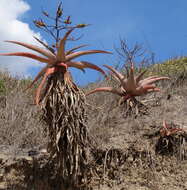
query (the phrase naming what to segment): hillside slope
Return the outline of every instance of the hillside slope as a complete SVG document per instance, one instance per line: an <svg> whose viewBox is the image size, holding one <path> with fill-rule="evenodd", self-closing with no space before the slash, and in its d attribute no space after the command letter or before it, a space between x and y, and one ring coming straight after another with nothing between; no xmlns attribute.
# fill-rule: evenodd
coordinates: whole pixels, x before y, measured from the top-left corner
<svg viewBox="0 0 187 190"><path fill-rule="evenodd" d="M94 173L89 185L96 189L145 190L162 190L166 189L171 190L182 190L187 189L187 149L186 145L187 137L186 133L187 129L187 74L186 70L187 66L187 58L184 57L164 62L164 64L151 66L146 75L154 74L170 76L172 80L157 83L162 90L160 93L154 93L141 97L137 98L138 104L131 102L118 106L118 97L107 93L100 93L91 95L87 97L87 104L88 126L94 146L91 159L95 161L89 166L93 168ZM14 79L6 74L1 73L0 88L0 146L1 150L0 155L0 189L6 189L7 184L10 189L32 189L31 184L35 184L36 189L40 187L45 187L45 189L54 189L54 180L49 168L43 168L48 158L47 154L39 154L35 157L30 155L31 151L39 151L46 148L47 138L45 131L45 126L41 119L39 109L32 105L32 97L33 91L25 93L23 90L29 81ZM160 131L164 119L170 127L183 129L182 131L166 136L161 136ZM100 86L112 86L116 83L111 79L90 84L82 89L86 92ZM43 174L43 182L38 180ZM19 168L20 171L15 172L15 167ZM38 165L33 161L38 159ZM50 172L46 176L46 170ZM32 178L27 177L32 175Z"/></svg>

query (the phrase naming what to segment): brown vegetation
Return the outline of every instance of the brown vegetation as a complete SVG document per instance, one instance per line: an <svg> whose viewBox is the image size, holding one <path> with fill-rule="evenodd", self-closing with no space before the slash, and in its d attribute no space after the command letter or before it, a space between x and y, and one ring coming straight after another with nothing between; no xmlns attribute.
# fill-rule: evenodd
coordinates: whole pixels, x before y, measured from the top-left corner
<svg viewBox="0 0 187 190"><path fill-rule="evenodd" d="M86 185L97 188L99 186L105 189L110 189L114 188L121 189L185 189L187 185L186 182L186 161L187 157L186 142L186 129L187 122L186 115L187 111L186 106L186 99L187 95L186 80L175 77L172 81L163 82L159 84L163 89L161 93L150 94L136 99L143 104L143 107L137 107L130 110L128 114L123 111L127 110L124 104L118 106L118 96L111 94L107 94L107 99L105 93L95 94L87 98L87 112L89 132L92 137L91 139L94 146L90 155L89 171L88 175L89 183ZM2 78L5 82L4 84L9 93L1 92L1 128L0 132L1 154L11 156L29 155L33 151L38 151L46 147L47 141L47 135L42 133L45 126L41 121L39 111L35 106L31 105L32 101L30 95L23 93L21 89L25 88L27 82L12 78L5 74L1 74ZM36 171L31 181L26 176L20 179L23 189L31 189L31 185L34 181L38 188L42 182L38 181L38 177L42 175L46 185L45 188L53 189L57 183L54 179L54 173L52 174L50 168L55 168L55 166L47 164L48 157L45 153L42 158L42 162L36 157L38 163L31 161L24 161L25 164L20 171L24 171L23 176L31 175L32 171ZM185 133L178 133L167 136L160 135L160 131L163 127L162 120L166 120L169 125L174 128L182 128ZM115 86L115 81L111 80L104 80L87 86L82 89L86 92L101 86ZM3 175L9 182L10 186L15 190L16 184L10 181L9 173ZM12 174L16 178L21 174ZM145 112L142 111L145 107L149 111ZM5 164L2 168L7 168ZM49 175L46 175L46 169ZM15 166L15 163L10 166Z"/></svg>

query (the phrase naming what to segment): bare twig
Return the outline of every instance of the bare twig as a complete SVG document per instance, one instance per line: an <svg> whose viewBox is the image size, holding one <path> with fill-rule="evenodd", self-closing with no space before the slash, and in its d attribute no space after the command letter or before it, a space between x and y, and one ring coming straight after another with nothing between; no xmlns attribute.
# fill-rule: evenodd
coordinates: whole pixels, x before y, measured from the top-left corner
<svg viewBox="0 0 187 190"><path fill-rule="evenodd" d="M120 48L116 48L115 46L115 49L117 53L122 59L124 63L123 64L123 68L124 66L127 72L127 76L128 74L128 65L131 63L137 63L139 65L143 66L148 63L151 62L153 63L154 61L154 54L148 55L147 54L147 50L143 48L144 47L140 44L136 43L135 44L131 49L128 45L126 40L124 39L120 39Z"/></svg>

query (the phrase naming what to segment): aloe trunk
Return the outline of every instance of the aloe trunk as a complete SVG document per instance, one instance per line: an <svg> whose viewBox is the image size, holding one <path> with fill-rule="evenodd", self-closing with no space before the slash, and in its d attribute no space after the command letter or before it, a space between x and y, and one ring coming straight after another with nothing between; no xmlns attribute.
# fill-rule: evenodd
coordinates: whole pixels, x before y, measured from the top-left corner
<svg viewBox="0 0 187 190"><path fill-rule="evenodd" d="M72 82L71 78L70 73L58 72L50 76L46 85L45 90L45 96L42 100L42 108L44 112L44 119L48 125L48 129L50 140L49 144L48 149L51 155L57 162L58 173L61 177L64 184L74 187L81 184L81 182L85 176L85 170L87 162L88 136L86 124L85 105L85 96L83 92Z"/></svg>

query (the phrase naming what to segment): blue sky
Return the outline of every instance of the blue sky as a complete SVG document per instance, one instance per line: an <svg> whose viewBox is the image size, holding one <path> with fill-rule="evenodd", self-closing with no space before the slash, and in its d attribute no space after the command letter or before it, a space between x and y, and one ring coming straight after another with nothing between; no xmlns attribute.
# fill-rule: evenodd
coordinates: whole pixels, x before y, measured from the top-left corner
<svg viewBox="0 0 187 190"><path fill-rule="evenodd" d="M119 37L125 38L130 46L136 42L143 44L150 52L155 53L156 61L162 61L176 56L187 55L187 27L186 23L187 13L186 9L187 5L187 0L159 0L155 1L147 0L96 0L92 1L84 0L63 0L64 14L68 16L71 15L73 23L88 23L92 25L82 30L77 34L84 34L83 38L78 42L82 44L87 44L91 45L86 49L102 49L114 52L114 45L119 47ZM13 0L11 1L24 2L29 8L24 10L23 13L17 14L15 19L27 24L30 30L35 33L40 32L33 24L32 21L40 17L42 8L46 10L50 13L54 11L56 4L60 1L56 0ZM118 59L116 54L110 55L98 54L96 55L91 55L83 57L80 59L89 61L100 66L104 64L117 64ZM73 76L78 83L83 85L89 82L93 82L102 76L96 72L88 69L85 75L78 71L73 71ZM30 66L27 70L27 75L31 74L33 77L39 68L36 66ZM42 33L40 33L40 37L48 41L48 37Z"/></svg>

